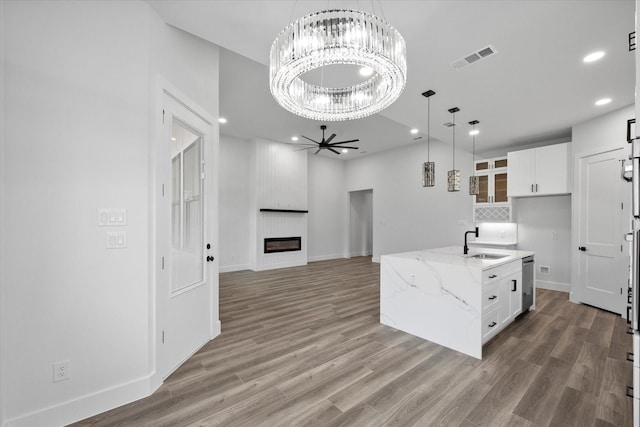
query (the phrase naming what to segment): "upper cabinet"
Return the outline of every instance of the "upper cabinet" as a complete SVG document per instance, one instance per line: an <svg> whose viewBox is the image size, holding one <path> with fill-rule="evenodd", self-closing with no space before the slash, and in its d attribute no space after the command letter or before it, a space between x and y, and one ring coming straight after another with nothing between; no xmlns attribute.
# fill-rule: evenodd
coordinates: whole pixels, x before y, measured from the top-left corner
<svg viewBox="0 0 640 427"><path fill-rule="evenodd" d="M570 143L553 145L508 153L509 172L507 181L508 197L542 196L561 194L567 194L571 192L571 166Z"/></svg>
<svg viewBox="0 0 640 427"><path fill-rule="evenodd" d="M507 187L507 157L481 160L475 162L475 174L479 179L479 194L475 196L475 204L482 204L503 203L508 202Z"/></svg>

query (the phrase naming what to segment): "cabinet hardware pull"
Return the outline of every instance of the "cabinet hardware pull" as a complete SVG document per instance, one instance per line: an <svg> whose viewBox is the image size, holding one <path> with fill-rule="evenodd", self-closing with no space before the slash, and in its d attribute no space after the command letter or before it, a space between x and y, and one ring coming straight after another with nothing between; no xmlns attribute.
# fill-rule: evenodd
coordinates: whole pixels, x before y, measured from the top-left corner
<svg viewBox="0 0 640 427"><path fill-rule="evenodd" d="M490 279L496 278L498 276L496 275L490 275L489 278Z"/></svg>
<svg viewBox="0 0 640 427"><path fill-rule="evenodd" d="M493 327L496 326L496 322L493 322L487 326L489 326L491 328Z"/></svg>
<svg viewBox="0 0 640 427"><path fill-rule="evenodd" d="M534 190L534 184L531 184L531 191L533 194Z"/></svg>
<svg viewBox="0 0 640 427"><path fill-rule="evenodd" d="M495 295L493 295L488 298L489 300L493 300L497 298L497 296Z"/></svg>
<svg viewBox="0 0 640 427"><path fill-rule="evenodd" d="M514 292L518 291L517 290L517 280L513 279L512 282L512 287L511 291Z"/></svg>
<svg viewBox="0 0 640 427"><path fill-rule="evenodd" d="M634 397L633 392L633 387L629 386L626 386L626 396L629 397L633 398Z"/></svg>
<svg viewBox="0 0 640 427"><path fill-rule="evenodd" d="M538 192L538 184L535 184L535 192Z"/></svg>

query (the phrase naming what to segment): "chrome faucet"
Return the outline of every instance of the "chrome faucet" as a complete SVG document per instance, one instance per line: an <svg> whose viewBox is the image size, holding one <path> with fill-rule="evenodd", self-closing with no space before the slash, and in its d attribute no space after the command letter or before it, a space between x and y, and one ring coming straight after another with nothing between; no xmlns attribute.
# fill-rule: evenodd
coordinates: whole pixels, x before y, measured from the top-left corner
<svg viewBox="0 0 640 427"><path fill-rule="evenodd" d="M479 236L479 228L475 226L475 230L465 232L464 241L464 253L465 255L468 254L468 250L469 250L467 243L467 235L470 233L474 233L476 238L480 237Z"/></svg>

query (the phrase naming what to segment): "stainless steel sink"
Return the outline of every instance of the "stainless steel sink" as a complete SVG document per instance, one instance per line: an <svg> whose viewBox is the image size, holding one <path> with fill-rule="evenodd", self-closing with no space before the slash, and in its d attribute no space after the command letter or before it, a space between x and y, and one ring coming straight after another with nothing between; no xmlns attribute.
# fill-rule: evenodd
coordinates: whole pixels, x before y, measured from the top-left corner
<svg viewBox="0 0 640 427"><path fill-rule="evenodd" d="M494 254L487 253L484 253L480 254L472 255L471 258L481 259L494 260L500 259L508 256L510 255Z"/></svg>

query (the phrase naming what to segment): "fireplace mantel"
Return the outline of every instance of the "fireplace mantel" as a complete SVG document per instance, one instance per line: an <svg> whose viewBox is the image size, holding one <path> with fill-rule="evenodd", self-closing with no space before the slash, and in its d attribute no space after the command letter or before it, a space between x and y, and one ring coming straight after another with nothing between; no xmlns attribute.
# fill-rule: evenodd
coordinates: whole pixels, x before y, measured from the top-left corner
<svg viewBox="0 0 640 427"><path fill-rule="evenodd" d="M291 213L308 213L308 210L303 210L283 209L272 209L262 208L258 210L261 212L272 212Z"/></svg>

